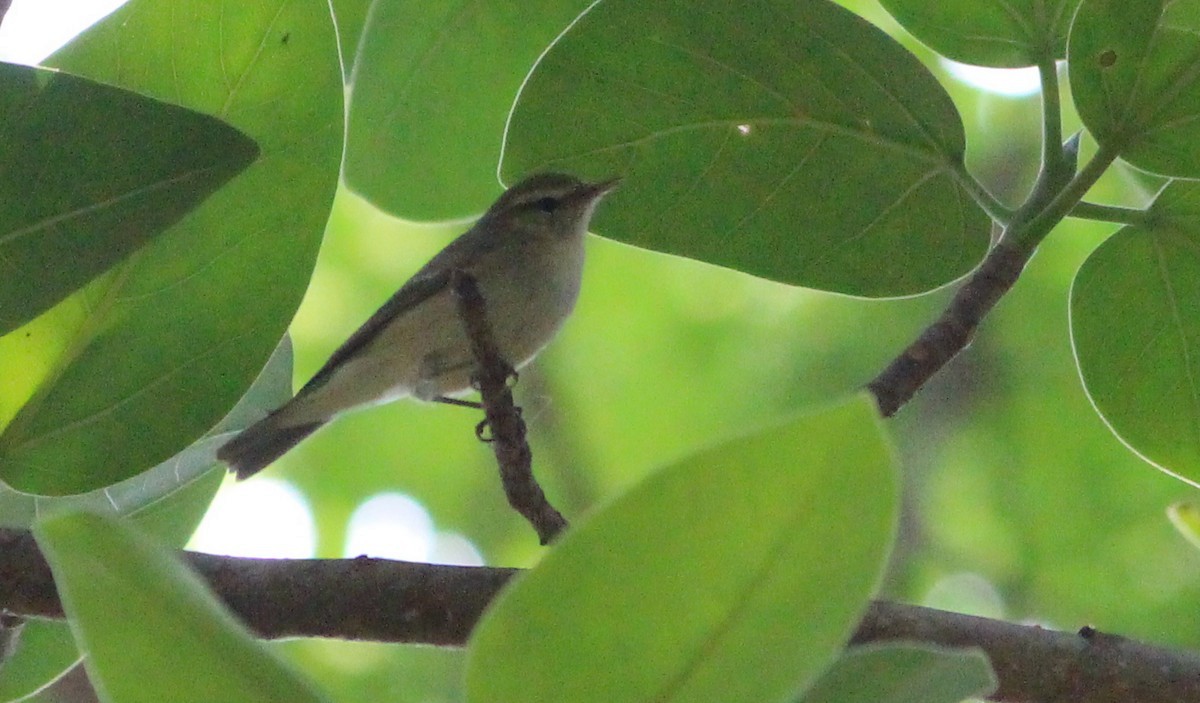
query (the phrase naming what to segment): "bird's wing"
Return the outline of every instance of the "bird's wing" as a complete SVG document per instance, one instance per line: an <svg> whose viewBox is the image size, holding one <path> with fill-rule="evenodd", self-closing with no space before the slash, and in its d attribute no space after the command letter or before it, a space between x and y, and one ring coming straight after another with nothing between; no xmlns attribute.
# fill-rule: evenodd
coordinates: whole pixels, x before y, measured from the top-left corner
<svg viewBox="0 0 1200 703"><path fill-rule="evenodd" d="M320 387L347 361L369 345L391 321L444 290L449 285L450 273L453 269L469 269L475 259L498 244L495 239L482 236L482 228L473 227L446 247L415 274L337 349L320 369L296 395L299 397Z"/></svg>

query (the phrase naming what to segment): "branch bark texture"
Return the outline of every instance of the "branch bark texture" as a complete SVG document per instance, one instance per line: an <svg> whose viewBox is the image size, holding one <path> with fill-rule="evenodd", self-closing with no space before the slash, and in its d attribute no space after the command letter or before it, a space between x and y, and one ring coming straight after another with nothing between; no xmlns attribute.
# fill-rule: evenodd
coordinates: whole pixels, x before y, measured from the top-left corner
<svg viewBox="0 0 1200 703"><path fill-rule="evenodd" d="M508 379L515 373L511 365L500 355L486 312L486 302L474 278L463 270L453 270L450 277L450 284L457 301L457 311L464 325L477 365L477 377L485 418L480 430L486 426L491 432L490 442L497 461L504 490L509 504L531 523L544 546L569 525L560 512L550 504L532 472L532 455L526 436L526 426L514 401Z"/></svg>
<svg viewBox="0 0 1200 703"><path fill-rule="evenodd" d="M319 560L234 558L182 551L181 556L252 631L265 638L314 637L463 646L487 606L519 569L430 565L368 558ZM1200 657L1090 630L1062 632L879 600L870 606L851 643L910 641L957 647L977 646L989 654L1001 685L991 700L1060 703L1162 703L1200 700ZM26 617L63 618L49 568L31 535L27 531L0 529L0 610Z"/></svg>
<svg viewBox="0 0 1200 703"><path fill-rule="evenodd" d="M969 344L984 317L1015 284L1033 252L1007 245L1002 242L992 249L982 263L959 289L939 318L929 326L866 387L874 394L883 417L891 417L946 364Z"/></svg>

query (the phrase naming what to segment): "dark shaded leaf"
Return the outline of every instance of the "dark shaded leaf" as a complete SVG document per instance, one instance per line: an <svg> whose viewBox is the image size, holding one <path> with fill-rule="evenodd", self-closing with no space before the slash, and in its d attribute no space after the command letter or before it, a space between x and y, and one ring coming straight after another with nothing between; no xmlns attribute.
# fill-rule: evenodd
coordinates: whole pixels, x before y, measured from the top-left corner
<svg viewBox="0 0 1200 703"><path fill-rule="evenodd" d="M1200 3L1195 0L1138 0L1084 0L1078 12L1069 44L1070 79L1073 96L1081 118L1098 142L1139 168L1169 176L1200 178Z"/></svg>
<svg viewBox="0 0 1200 703"><path fill-rule="evenodd" d="M528 0L519 4L497 0L472 0L462 3L433 3L416 0L391 0L374 3L364 32L351 92L345 177L349 186L381 208L404 218L423 221L456 219L482 212L501 191L496 174L506 120L515 94L539 55L570 22L589 5L589 0Z"/></svg>
<svg viewBox="0 0 1200 703"><path fill-rule="evenodd" d="M717 0L642 3L631 0L607 0L583 16L543 57L519 95L509 126L501 175L510 183L532 171L563 170L600 178L622 173L627 180L600 211L592 226L606 236L647 248L694 258L783 282L862 296L898 296L925 292L965 274L981 259L988 243L989 221L967 192L962 162L965 145L961 121L947 94L916 58L878 29L826 0L786 0L736 5Z"/></svg>
<svg viewBox="0 0 1200 703"><path fill-rule="evenodd" d="M1019 67L1037 64L1041 60L1065 59L1067 37L1073 15L1080 0L955 0L951 2L931 2L927 0L881 0L881 4L907 29L936 51L951 59L968 64L998 67Z"/></svg>
<svg viewBox="0 0 1200 703"><path fill-rule="evenodd" d="M245 391L279 341L306 288L338 180L342 142L343 88L331 15L325 3L244 4L235 13L205 0L185 0L169 3L134 0L88 31L52 60L56 65L221 117L258 141L263 157L149 245L39 317L0 340L0 370L13 369L15 382L0 399L0 478L19 491L56 495L86 492L124 480L170 458L213 427Z"/></svg>
<svg viewBox="0 0 1200 703"><path fill-rule="evenodd" d="M4 164L0 182L0 336L33 318L165 230L256 159L259 150L251 139L217 118L71 75L0 62L0 118L6 127L0 135L0 163Z"/></svg>

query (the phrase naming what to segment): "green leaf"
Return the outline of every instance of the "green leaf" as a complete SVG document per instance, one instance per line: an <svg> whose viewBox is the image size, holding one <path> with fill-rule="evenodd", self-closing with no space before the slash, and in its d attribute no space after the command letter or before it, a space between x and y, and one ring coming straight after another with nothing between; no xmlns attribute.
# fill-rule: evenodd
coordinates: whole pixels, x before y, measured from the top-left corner
<svg viewBox="0 0 1200 703"><path fill-rule="evenodd" d="M290 397L292 377L292 348L289 337L285 337L247 393L222 421L206 437L149 471L111 486L81 495L52 497L24 494L0 484L0 526L30 528L38 516L77 510L126 516L141 530L173 546L183 547L207 510L226 472L223 466L216 468L215 452L229 437ZM25 627L17 653L4 662L0 679L0 702L22 698L54 681L80 658L67 624L47 621L31 621Z"/></svg>
<svg viewBox="0 0 1200 703"><path fill-rule="evenodd" d="M567 534L537 566L500 595L475 631L468 656L466 685L469 702L505 702L746 701L779 700L798 691L828 665L849 636L879 581L894 535L898 508L897 479L872 400L863 396L771 430L725 444L660 471Z"/></svg>
<svg viewBox="0 0 1200 703"><path fill-rule="evenodd" d="M1018 67L1034 65L1043 60L1061 59L1065 57L1067 36L1073 14L1079 0L961 0L950 2L931 2L927 0L881 0L881 4L909 31L936 51L953 60L969 64L998 67Z"/></svg>
<svg viewBox="0 0 1200 703"><path fill-rule="evenodd" d="M292 348L289 337L285 337L247 393L220 423L202 438L173 457L147 471L112 485L81 494L61 496L45 496L17 491L0 483L0 527L30 528L38 516L70 509L133 517L140 528L173 545L182 546L199 523L226 471L211 471L217 464L214 452L233 435L292 397Z"/></svg>
<svg viewBox="0 0 1200 703"><path fill-rule="evenodd" d="M985 696L994 690L997 682L987 657L981 650L960 650L903 644L884 645L851 648L836 661L801 699L801 703L957 703L967 698Z"/></svg>
<svg viewBox="0 0 1200 703"><path fill-rule="evenodd" d="M1166 471L1194 484L1200 484L1200 225L1200 182L1174 181L1161 192L1151 206L1146 224L1123 227L1093 252L1080 269L1072 286L1070 309L1075 356L1090 399L1113 431L1139 455Z"/></svg>
<svg viewBox="0 0 1200 703"><path fill-rule="evenodd" d="M1116 152L1134 166L1156 173L1182 177L1200 177L1200 3L1196 0L1140 0L1084 0L1080 7L1071 34L1068 52L1072 92L1081 118L1103 148Z"/></svg>
<svg viewBox="0 0 1200 703"><path fill-rule="evenodd" d="M223 441L260 420L267 414L291 399L293 395L294 353L291 334L283 337L250 387L229 412L206 436L211 437L220 437Z"/></svg>
<svg viewBox="0 0 1200 703"><path fill-rule="evenodd" d="M317 692L259 645L209 592L201 581L162 547L117 519L86 513L67 513L40 521L33 531L50 565L71 627L81 648L89 654L84 664L102 699L108 703L216 701L300 702L324 700Z"/></svg>
<svg viewBox="0 0 1200 703"><path fill-rule="evenodd" d="M331 0L331 6L337 27L344 79L348 82L354 67L359 45L373 0Z"/></svg>
<svg viewBox="0 0 1200 703"><path fill-rule="evenodd" d="M590 0L530 0L517 4L495 0L476 0L464 3L434 3L409 0L373 3L362 41L351 92L345 177L349 186L386 211L414 220L441 220L461 218L483 211L501 191L496 175L506 117L522 81L542 51L589 4Z"/></svg>
<svg viewBox="0 0 1200 703"><path fill-rule="evenodd" d="M161 2L134 0L94 27L52 60L59 66L222 118L258 141L262 158L149 245L83 289L4 339L20 360L0 363L21 368L12 390L0 402L0 424L11 420L0 437L0 478L19 491L55 495L89 491L124 480L168 459L213 427L245 391L279 341L306 288L337 182L342 138L342 84L332 20L326 2L221 4L200 0Z"/></svg>
<svg viewBox="0 0 1200 703"><path fill-rule="evenodd" d="M35 317L163 231L255 160L259 150L251 139L213 117L66 74L0 62L0 116L6 128L0 139L0 163L5 164L0 190L0 335Z"/></svg>
<svg viewBox="0 0 1200 703"><path fill-rule="evenodd" d="M47 620L29 620L24 625L15 653L0 664L0 701L6 702L26 700L59 678L81 659L67 623Z"/></svg>
<svg viewBox="0 0 1200 703"><path fill-rule="evenodd" d="M1176 529L1193 547L1200 548L1200 505L1192 501L1178 501L1168 507L1167 514L1170 521Z"/></svg>
<svg viewBox="0 0 1200 703"><path fill-rule="evenodd" d="M965 274L982 258L988 242L989 221L961 184L964 138L961 120L947 94L917 59L877 28L825 0L784 0L734 5L722 0L646 2L606 0L584 15L541 59L519 95L508 129L501 174L508 183L531 171L564 170L598 178L624 173L626 181L594 219L594 229L612 238L651 249L686 256L787 283L862 296L896 296L924 292Z"/></svg>

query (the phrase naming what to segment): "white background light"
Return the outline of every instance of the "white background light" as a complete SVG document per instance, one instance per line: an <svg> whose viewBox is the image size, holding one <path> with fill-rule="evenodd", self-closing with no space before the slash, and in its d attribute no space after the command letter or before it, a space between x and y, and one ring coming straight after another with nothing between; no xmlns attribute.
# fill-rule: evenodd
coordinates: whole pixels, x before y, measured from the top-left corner
<svg viewBox="0 0 1200 703"><path fill-rule="evenodd" d="M348 524L344 557L351 558L361 555L421 562L466 565L483 565L483 560L475 546L466 538L458 534L438 532L430 515L421 503L409 496L399 493L383 493L371 497L356 508Z"/></svg>
<svg viewBox="0 0 1200 703"><path fill-rule="evenodd" d="M1009 97L1024 97L1040 92L1040 81L1039 72L1036 67L1010 68L997 68L968 65L944 59L939 59L951 75L962 82L985 91Z"/></svg>
<svg viewBox="0 0 1200 703"><path fill-rule="evenodd" d="M36 64L83 30L122 5L125 0L14 0L0 27L0 61L25 64Z"/></svg>
<svg viewBox="0 0 1200 703"><path fill-rule="evenodd" d="M223 485L188 545L191 550L223 555L270 558L313 558L316 550L316 532L313 517L305 496L290 483L282 480L266 477L240 483L230 481Z"/></svg>

